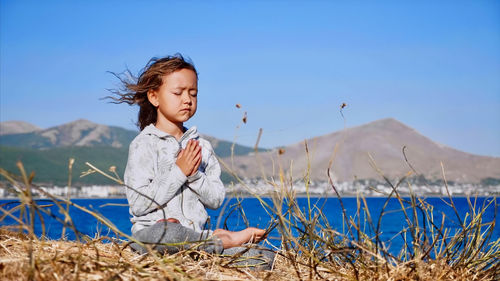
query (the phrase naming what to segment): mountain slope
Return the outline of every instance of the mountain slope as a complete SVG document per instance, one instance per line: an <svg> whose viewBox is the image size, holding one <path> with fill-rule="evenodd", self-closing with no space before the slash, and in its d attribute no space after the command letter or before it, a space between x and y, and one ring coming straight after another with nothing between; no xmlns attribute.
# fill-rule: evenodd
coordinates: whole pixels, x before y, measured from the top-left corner
<svg viewBox="0 0 500 281"><path fill-rule="evenodd" d="M60 147L82 146L89 147L94 147L98 146L120 148L127 148L132 140L137 136L138 132L117 127L98 124L82 119L43 130L41 129L30 131L26 128L36 128L38 127L25 122L1 122L0 126L9 128L4 135L0 135L0 145L11 147L42 149L48 149ZM206 135L201 135L211 142L216 154L220 157L226 157L231 155L231 147L233 143L228 141L222 140ZM245 155L255 150L250 147L234 144L234 155ZM27 130L29 132L19 133ZM263 148L258 151L265 151Z"/></svg>
<svg viewBox="0 0 500 281"><path fill-rule="evenodd" d="M500 158L474 155L456 150L436 143L394 119L383 119L371 123L307 140L311 168L310 173L311 178L317 180L328 180L326 175L330 160L334 155L331 173L334 180L349 181L356 179L382 179L370 162L370 154L378 168L386 175L392 178L401 177L411 170L402 151L404 146L408 161L418 173L430 179L441 179L442 175L440 162L443 162L447 179L459 182L478 182L482 179L488 177L500 178ZM285 154L279 156L277 151L260 153L257 159L253 156L235 156L233 169L243 176L250 178L259 177L264 170L268 175L278 175L276 171L280 165L285 171L290 172L290 164L293 159L293 169L292 174L295 179L304 177L308 164L304 142L284 147ZM227 158L225 163L232 163Z"/></svg>
<svg viewBox="0 0 500 281"><path fill-rule="evenodd" d="M2 135L0 138L0 145L42 149L69 146L110 146L118 148L122 147L126 147L137 134L137 132L132 131L117 127L109 126L93 123L87 120L80 119L66 124L42 130L26 133Z"/></svg>
<svg viewBox="0 0 500 281"><path fill-rule="evenodd" d="M118 174L123 175L127 159L128 149L124 148L102 147L61 147L41 150L25 148L21 148L0 146L0 167L15 174L19 174L19 170L16 166L16 161L21 161L28 173L35 172L34 182L37 183L53 185L65 185L68 181L68 164L69 158L74 158L75 162L73 166L73 185L92 184L117 184L112 181L99 174L92 174L82 178L79 177L81 173L89 169L84 162L89 162L106 172L110 166L115 166ZM0 180L5 180L1 177Z"/></svg>
<svg viewBox="0 0 500 281"><path fill-rule="evenodd" d="M129 144L138 132L117 127L96 124L86 120L79 120L44 130L40 129L31 132L21 133L25 128L36 128L36 126L23 122L14 122L9 133L0 136L0 167L17 174L16 162L20 159L28 171L36 172L35 182L62 185L68 182L68 158L75 158L73 183L77 185L86 184L109 184L113 182L100 175L91 175L83 178L79 178L80 173L88 169L84 162L89 162L104 170L112 166L116 166L118 174L122 175L127 161ZM204 135L212 144L216 154L221 157L230 156L232 143ZM252 148L235 144L234 149L234 155L243 155L255 150ZM232 178L224 172L221 179L227 181Z"/></svg>
<svg viewBox="0 0 500 281"><path fill-rule="evenodd" d="M500 158L473 155L436 143L409 127L393 119L385 119L307 140L309 152L311 178L315 180L327 180L326 172L333 154L334 156L331 174L335 180L346 181L357 179L382 179L370 162L370 155L374 160L377 167L386 175L392 178L399 178L411 170L402 151L404 146L408 161L418 174L430 179L442 179L441 162L443 162L447 179L459 182L477 182L485 178L500 178ZM74 170L77 174L87 169L84 165L85 160L98 165L105 169L114 164L121 175L126 163L129 142L137 135L136 131L115 127L96 124L86 120L79 120L44 130L36 130L32 132L0 135L0 166L16 172L15 161L20 160L38 174L35 180L61 183L67 179L67 162L69 157L75 157L77 162ZM304 177L308 165L304 142L284 147L285 154L278 155L278 151L265 151L261 149L257 156L249 155L254 149L236 144L234 148L234 162L230 159L232 143L207 136L203 136L211 142L217 155L228 165L234 163L233 168L240 176L251 178L261 177L263 171L268 175L276 175L279 165L289 172L290 164L293 159L293 177L296 179ZM102 183L102 179L94 181L90 180L86 183ZM14 128L14 133L23 130L22 128ZM84 183L88 180L84 178L78 181ZM224 178L230 178L225 173Z"/></svg>
<svg viewBox="0 0 500 281"><path fill-rule="evenodd" d="M15 134L30 133L32 132L41 130L40 128L36 126L26 122L20 121L8 121L4 122L0 122L0 136L2 135Z"/></svg>

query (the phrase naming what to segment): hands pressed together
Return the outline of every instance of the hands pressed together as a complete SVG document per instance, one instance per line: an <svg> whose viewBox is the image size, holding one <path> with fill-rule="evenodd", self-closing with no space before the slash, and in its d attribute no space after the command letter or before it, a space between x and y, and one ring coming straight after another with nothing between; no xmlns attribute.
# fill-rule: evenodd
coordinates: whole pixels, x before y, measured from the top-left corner
<svg viewBox="0 0 500 281"><path fill-rule="evenodd" d="M176 163L183 173L187 176L194 175L197 171L200 165L202 158L201 150L201 146L199 145L199 141L195 140L189 140L187 144L185 149L181 150L177 158Z"/></svg>

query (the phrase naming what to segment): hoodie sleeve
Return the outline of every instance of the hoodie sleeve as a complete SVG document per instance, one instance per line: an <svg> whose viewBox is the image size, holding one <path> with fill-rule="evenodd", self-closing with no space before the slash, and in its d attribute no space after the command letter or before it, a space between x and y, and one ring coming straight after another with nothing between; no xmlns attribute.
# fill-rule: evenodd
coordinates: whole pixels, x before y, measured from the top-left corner
<svg viewBox="0 0 500 281"><path fill-rule="evenodd" d="M200 200L207 208L216 209L221 206L225 196L225 187L220 179L221 171L220 166L215 154L209 142L204 140L205 144L203 147L208 150L208 158L206 167L203 172L200 168L194 175L187 177L187 184L191 190L198 194Z"/></svg>
<svg viewBox="0 0 500 281"><path fill-rule="evenodd" d="M124 180L126 187L126 194L130 207L131 213L135 216L142 216L158 209L165 204L170 201L186 181L187 178L175 163L164 165L160 163L156 166L163 166L164 168L154 167L158 160L158 154L155 150L153 144L148 142L146 138L142 138L133 141L130 145L127 165L124 176Z"/></svg>

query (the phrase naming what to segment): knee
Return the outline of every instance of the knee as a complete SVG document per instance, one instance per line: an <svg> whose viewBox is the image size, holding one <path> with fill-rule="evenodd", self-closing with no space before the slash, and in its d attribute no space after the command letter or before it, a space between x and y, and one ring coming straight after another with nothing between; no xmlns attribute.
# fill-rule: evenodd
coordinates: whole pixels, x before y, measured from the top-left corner
<svg viewBox="0 0 500 281"><path fill-rule="evenodd" d="M173 223L165 221L155 223L155 224L147 228L141 230L133 234L133 237L137 239L138 241L148 243L157 243L176 242L180 242L185 235L183 235L183 230L180 224Z"/></svg>

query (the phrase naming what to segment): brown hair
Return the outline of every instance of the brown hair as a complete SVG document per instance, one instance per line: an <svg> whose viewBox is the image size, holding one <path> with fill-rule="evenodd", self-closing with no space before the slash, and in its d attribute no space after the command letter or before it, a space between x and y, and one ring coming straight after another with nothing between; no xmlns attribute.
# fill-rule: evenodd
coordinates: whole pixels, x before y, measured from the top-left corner
<svg viewBox="0 0 500 281"><path fill-rule="evenodd" d="M113 104L126 103L130 105L138 104L140 108L139 111L137 125L141 131L147 126L157 121L157 110L149 101L147 95L148 91L153 90L158 90L162 84L164 76L183 69L189 69L193 71L198 75L193 63L189 60L187 60L180 54L160 58L152 58L140 72L137 79L128 69L121 73L109 72L120 80L122 86L118 89L108 89L115 96L106 96L111 99Z"/></svg>

